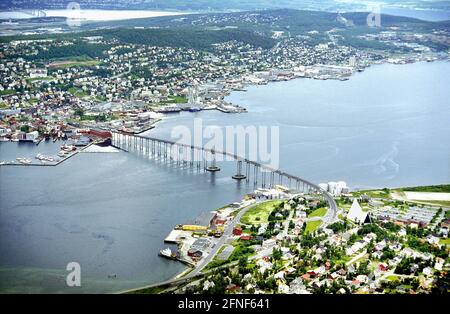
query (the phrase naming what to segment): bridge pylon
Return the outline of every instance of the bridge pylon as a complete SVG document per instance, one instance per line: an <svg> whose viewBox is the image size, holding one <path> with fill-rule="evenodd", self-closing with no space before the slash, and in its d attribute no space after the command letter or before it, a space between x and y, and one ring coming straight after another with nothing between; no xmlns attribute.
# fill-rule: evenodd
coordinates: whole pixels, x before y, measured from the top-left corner
<svg viewBox="0 0 450 314"><path fill-rule="evenodd" d="M216 160L214 147L211 151L212 159L211 165L206 167L206 171L211 172L216 172L220 171L220 169L216 164Z"/></svg>
<svg viewBox="0 0 450 314"><path fill-rule="evenodd" d="M237 173L231 177L234 179L239 181L247 178L246 175L242 174L242 160L238 160L237 163Z"/></svg>

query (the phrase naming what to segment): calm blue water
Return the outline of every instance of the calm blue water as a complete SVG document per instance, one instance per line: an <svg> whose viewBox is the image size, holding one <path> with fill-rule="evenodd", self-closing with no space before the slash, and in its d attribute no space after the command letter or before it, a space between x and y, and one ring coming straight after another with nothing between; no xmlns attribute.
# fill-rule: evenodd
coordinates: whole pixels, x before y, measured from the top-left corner
<svg viewBox="0 0 450 314"><path fill-rule="evenodd" d="M156 253L164 246L163 240L175 224L192 221L201 213L240 199L251 187L236 184L230 177L235 165L226 164L217 176L147 160L123 152L108 154L79 154L57 167L0 167L0 292L111 292L167 279L184 269L182 265L159 258ZM438 62L399 66L387 65L373 67L347 81L319 81L304 79L252 87L246 92L234 92L228 99L248 107L249 113L237 115L225 114L214 111L173 115L148 134L168 138L173 127L183 125L191 128L194 117L203 118L203 125L215 125L220 128L231 125L279 126L281 142L280 168L315 182L345 180L353 188L450 183L450 102L449 62ZM0 143L0 160L51 152L56 144L20 145L16 143ZM80 262L82 271L82 288L65 288L65 266L72 261ZM117 274L117 279L106 278L112 273Z"/></svg>
<svg viewBox="0 0 450 314"><path fill-rule="evenodd" d="M217 112L202 112L195 115L203 119L203 125L215 125L222 127L233 125L254 126L276 126L280 128L280 169L319 182L344 180L353 188L390 187L450 182L450 91L449 62L373 66L362 73L358 73L348 81L326 81L302 79L270 84L266 86L250 86L247 92L234 92L227 100L246 106L250 113L238 115L224 115ZM184 114L165 121L150 133L155 136L169 138L171 129L182 124L192 129L192 114Z"/></svg>

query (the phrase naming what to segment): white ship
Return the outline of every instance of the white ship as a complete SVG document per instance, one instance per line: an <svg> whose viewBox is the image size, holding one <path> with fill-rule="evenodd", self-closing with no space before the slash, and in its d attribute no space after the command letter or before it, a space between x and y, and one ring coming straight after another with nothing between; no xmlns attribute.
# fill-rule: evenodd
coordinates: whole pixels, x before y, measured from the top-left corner
<svg viewBox="0 0 450 314"><path fill-rule="evenodd" d="M160 255L165 257L172 258L173 256L172 257L172 252L170 248L165 248L167 249L164 249L160 251Z"/></svg>
<svg viewBox="0 0 450 314"><path fill-rule="evenodd" d="M32 161L26 158L22 158L18 157L19 158L15 158L22 164L30 164L31 162Z"/></svg>

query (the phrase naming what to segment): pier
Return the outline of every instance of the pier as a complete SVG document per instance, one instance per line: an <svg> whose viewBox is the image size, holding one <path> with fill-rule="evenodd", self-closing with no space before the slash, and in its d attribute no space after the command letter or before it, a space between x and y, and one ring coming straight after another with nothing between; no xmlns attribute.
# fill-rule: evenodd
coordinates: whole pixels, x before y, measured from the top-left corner
<svg viewBox="0 0 450 314"><path fill-rule="evenodd" d="M61 164L79 153L83 152L86 149L93 145L98 144L98 141L92 141L87 145L83 147L79 148L75 151L64 157L58 160L59 161L44 163L20 163L14 162L15 163L8 162L10 163L1 164L0 166L14 166L35 167L55 167Z"/></svg>

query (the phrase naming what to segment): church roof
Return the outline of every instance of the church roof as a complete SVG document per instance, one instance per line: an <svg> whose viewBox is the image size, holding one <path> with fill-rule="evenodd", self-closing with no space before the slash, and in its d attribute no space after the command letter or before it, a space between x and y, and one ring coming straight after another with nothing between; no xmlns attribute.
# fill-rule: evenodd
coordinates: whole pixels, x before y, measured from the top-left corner
<svg viewBox="0 0 450 314"><path fill-rule="evenodd" d="M351 207L347 216L348 219L356 223L363 223L366 221L368 213L363 211L356 198L354 198L353 203Z"/></svg>

